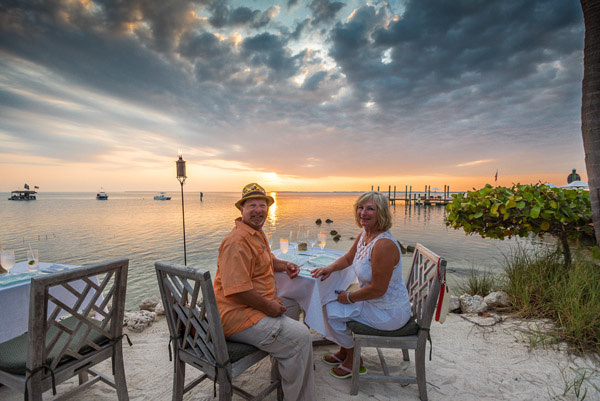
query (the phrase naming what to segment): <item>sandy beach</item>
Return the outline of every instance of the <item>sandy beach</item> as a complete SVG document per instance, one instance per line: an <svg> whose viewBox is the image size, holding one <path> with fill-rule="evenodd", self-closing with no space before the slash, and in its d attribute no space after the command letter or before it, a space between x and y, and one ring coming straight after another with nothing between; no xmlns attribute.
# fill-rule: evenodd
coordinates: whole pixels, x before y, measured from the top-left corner
<svg viewBox="0 0 600 401"><path fill-rule="evenodd" d="M600 400L600 362L592 356L579 357L568 353L564 344L545 349L539 348L529 351L526 329L539 327L540 322L525 322L510 318L482 318L477 316L450 314L444 324L434 323L432 327L433 359L426 362L429 399L437 400L579 400L587 390L586 400ZM170 400L172 387L172 364L169 360L167 345L169 336L165 318L161 317L158 321L141 333L128 332L134 346L124 346L125 364L130 400ZM336 350L334 345L314 347L316 375L317 398L322 401L347 400L418 400L417 385L407 385L367 383L361 386L358 396L349 396L350 380L339 380L329 374L329 367L319 361L322 355ZM236 384L251 391L266 383L269 378L270 363L267 359L235 380ZM77 396L83 400L116 400L116 394L109 386L99 383ZM205 382L184 396L185 400L214 400L212 382ZM386 350L386 359L396 373L400 368L414 373L414 365L402 362L401 351ZM375 349L367 349L363 355L366 367L374 371L380 369ZM5 387L0 387L0 399L7 401L23 400L22 395ZM578 397L573 384L576 378L585 375ZM67 390L76 381L72 380L58 386L59 393ZM103 363L98 369L110 375L110 363ZM188 367L188 380L197 372ZM274 393L267 399L276 400Z"/></svg>

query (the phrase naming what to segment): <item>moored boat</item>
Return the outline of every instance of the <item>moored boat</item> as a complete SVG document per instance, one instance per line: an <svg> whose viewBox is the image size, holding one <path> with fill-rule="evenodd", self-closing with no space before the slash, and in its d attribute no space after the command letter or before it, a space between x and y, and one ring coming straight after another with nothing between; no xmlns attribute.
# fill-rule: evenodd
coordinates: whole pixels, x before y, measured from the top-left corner
<svg viewBox="0 0 600 401"><path fill-rule="evenodd" d="M37 192L33 190L16 190L11 192L11 197L7 199L10 200L23 200L27 201L32 200L36 200L36 196L35 195Z"/></svg>
<svg viewBox="0 0 600 401"><path fill-rule="evenodd" d="M154 196L154 200L171 200L171 197L165 195L165 192L161 192L160 195L158 195Z"/></svg>
<svg viewBox="0 0 600 401"><path fill-rule="evenodd" d="M99 200L107 200L109 195L102 191L101 190L98 194L97 192L96 199Z"/></svg>

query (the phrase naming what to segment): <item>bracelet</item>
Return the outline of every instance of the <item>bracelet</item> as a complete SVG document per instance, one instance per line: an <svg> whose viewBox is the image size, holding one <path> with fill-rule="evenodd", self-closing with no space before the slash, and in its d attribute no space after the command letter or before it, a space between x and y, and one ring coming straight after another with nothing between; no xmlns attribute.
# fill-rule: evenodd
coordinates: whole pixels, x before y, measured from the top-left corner
<svg viewBox="0 0 600 401"><path fill-rule="evenodd" d="M346 297L348 302L351 303L355 303L351 300L350 296L350 292L346 292Z"/></svg>

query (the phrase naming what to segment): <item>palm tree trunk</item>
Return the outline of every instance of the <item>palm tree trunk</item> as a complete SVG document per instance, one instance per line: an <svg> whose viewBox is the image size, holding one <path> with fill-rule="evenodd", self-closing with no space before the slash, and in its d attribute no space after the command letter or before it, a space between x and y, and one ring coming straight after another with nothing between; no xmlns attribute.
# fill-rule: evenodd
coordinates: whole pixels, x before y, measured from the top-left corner
<svg viewBox="0 0 600 401"><path fill-rule="evenodd" d="M595 237L600 248L600 0L580 0L583 12L585 25L584 64L584 75L582 85L582 133L592 209L592 219L595 230Z"/></svg>

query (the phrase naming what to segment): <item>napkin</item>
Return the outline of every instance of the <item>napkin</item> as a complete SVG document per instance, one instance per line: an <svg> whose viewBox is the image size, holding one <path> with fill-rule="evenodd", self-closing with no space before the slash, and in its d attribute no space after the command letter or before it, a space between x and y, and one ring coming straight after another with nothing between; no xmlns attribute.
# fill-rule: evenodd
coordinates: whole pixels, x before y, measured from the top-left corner
<svg viewBox="0 0 600 401"><path fill-rule="evenodd" d="M59 271L67 270L69 268L66 266L59 265L55 264L50 265L50 266L43 268L39 269L43 272L48 273L60 272Z"/></svg>
<svg viewBox="0 0 600 401"><path fill-rule="evenodd" d="M297 255L289 254L282 254L276 258L278 258L278 259L294 263L299 266L303 264L309 258L306 256Z"/></svg>
<svg viewBox="0 0 600 401"><path fill-rule="evenodd" d="M0 275L0 287L12 285L24 282L29 282L32 277L37 274L34 272L26 272L22 273L4 274Z"/></svg>
<svg viewBox="0 0 600 401"><path fill-rule="evenodd" d="M301 267L300 270L299 275L307 277L312 277L312 273L311 272L312 268L306 267Z"/></svg>
<svg viewBox="0 0 600 401"><path fill-rule="evenodd" d="M327 266L337 260L337 258L331 256L325 255L321 255L314 258L308 260L308 263L313 266L318 267L323 267Z"/></svg>

